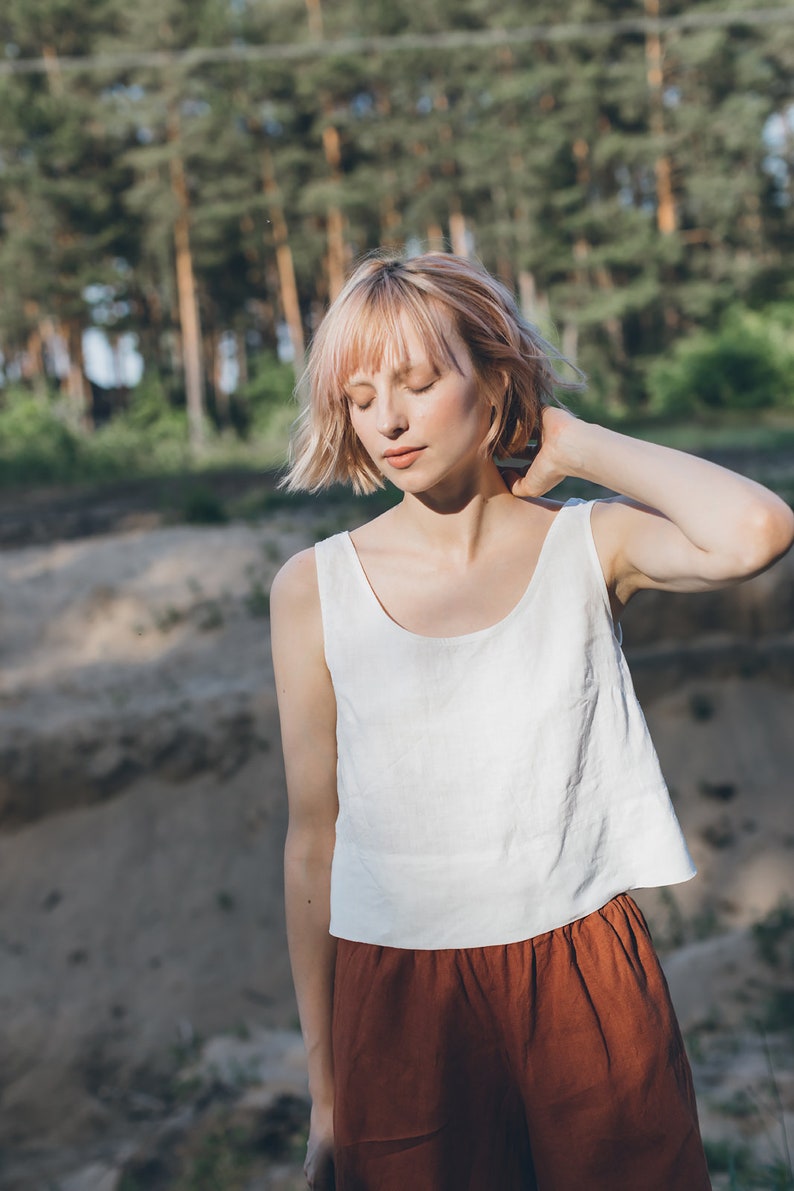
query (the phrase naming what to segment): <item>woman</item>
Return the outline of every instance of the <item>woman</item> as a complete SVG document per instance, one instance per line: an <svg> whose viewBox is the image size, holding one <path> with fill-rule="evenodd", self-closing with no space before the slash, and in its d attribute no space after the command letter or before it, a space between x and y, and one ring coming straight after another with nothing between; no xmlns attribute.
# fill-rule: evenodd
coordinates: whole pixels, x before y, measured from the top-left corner
<svg viewBox="0 0 794 1191"><path fill-rule="evenodd" d="M359 267L327 315L311 347L309 400L296 436L289 485L316 490L338 480L368 492L387 479L405 494L401 503L352 533L337 535L292 558L277 576L271 595L272 635L290 810L285 862L288 939L301 1023L307 1049L312 1110L305 1170L310 1187L343 1191L518 1191L694 1191L709 1187L689 1069L662 972L630 889L687 880L694 874L620 650L618 618L637 590L702 591L741 581L764 570L791 546L794 517L783 501L757 483L700 459L585 423L554 403L555 353L520 316L510 295L488 273L452 255L433 253L407 260L369 260ZM566 476L582 477L620 494L611 500L560 504L544 495ZM539 442L528 470L500 470L495 460L523 454L533 436Z"/></svg>

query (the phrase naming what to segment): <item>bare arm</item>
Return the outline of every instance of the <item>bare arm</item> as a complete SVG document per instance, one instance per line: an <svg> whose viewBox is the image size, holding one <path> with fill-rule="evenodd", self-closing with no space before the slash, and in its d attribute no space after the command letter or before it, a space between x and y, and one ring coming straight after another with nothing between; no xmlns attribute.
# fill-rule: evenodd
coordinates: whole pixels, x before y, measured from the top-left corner
<svg viewBox="0 0 794 1191"><path fill-rule="evenodd" d="M511 489L518 496L539 496L568 475L586 479L621 493L620 497L596 506L593 513L593 531L607 581L620 607L641 587L677 591L697 591L729 585L762 572L786 552L794 540L794 514L779 497L753 480L687 453L629 437L583 421L554 406L544 408L542 447L525 477L516 481Z"/></svg>
<svg viewBox="0 0 794 1191"><path fill-rule="evenodd" d="M330 874L338 806L336 782L336 710L334 693L324 657L319 597L313 551L306 551L290 560L276 577L271 593L271 637L289 801L289 824L285 849L285 892L288 944L302 1032L307 1050L312 1117L306 1166L310 1187L333 1187L332 1158L333 1070L331 1022L336 941L329 933L330 911Z"/></svg>

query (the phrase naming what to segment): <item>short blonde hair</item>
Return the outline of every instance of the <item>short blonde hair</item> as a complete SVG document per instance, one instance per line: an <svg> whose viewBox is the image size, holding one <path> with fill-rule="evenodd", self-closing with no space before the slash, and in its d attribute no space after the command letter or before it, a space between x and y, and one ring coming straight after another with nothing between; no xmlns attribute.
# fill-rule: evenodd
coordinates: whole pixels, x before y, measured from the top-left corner
<svg viewBox="0 0 794 1191"><path fill-rule="evenodd" d="M540 427L541 405L555 399L554 388L581 389L581 380L564 380L554 365L568 362L522 317L510 292L480 266L449 253L432 252L406 259L379 255L360 262L327 312L313 340L302 386L308 397L294 427L288 470L281 484L291 491L317 491L336 483L348 484L361 495L383 487L383 477L360 443L351 424L344 386L356 370L379 371L384 357L406 362L405 319L418 335L434 368L445 365L461 371L445 333L445 314L468 351L487 400L496 410L485 444L490 454L505 458L521 456Z"/></svg>

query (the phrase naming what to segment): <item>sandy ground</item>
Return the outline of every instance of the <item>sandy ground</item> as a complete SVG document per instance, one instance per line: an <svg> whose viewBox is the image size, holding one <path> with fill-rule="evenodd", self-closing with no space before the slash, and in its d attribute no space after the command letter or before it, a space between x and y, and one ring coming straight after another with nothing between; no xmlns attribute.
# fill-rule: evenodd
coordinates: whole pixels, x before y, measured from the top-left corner
<svg viewBox="0 0 794 1191"><path fill-rule="evenodd" d="M266 1112L305 1087L284 939L281 869L285 803L268 641L267 594L276 567L293 551L353 521L336 508L330 518L281 513L255 525L150 530L5 551L0 562L0 1188L120 1191L124 1165L139 1148L202 1119L196 1107L219 1097L240 1113ZM794 899L794 831L790 777L794 763L793 565L787 560L763 577L718 598L643 599L626 616L626 646L660 757L699 870L697 880L671 890L638 894L658 940L689 1047L717 1186L786 1186L768 1181L775 1163L785 1165L784 1124L794 1139L794 914L780 909L782 898ZM273 1151L247 1182L227 1177L228 1189L299 1187L297 1154ZM170 1185L161 1175L125 1187ZM184 1087L194 1087L191 1107L186 1125Z"/></svg>

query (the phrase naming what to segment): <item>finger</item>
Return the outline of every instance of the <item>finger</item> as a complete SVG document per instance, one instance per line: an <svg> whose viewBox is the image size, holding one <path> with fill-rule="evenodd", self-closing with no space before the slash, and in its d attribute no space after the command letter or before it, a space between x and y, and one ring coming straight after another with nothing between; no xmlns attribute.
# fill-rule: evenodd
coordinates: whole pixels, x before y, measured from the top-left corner
<svg viewBox="0 0 794 1191"><path fill-rule="evenodd" d="M512 491L518 483L519 485L526 474L526 469L511 468L500 468L500 473L508 489Z"/></svg>

